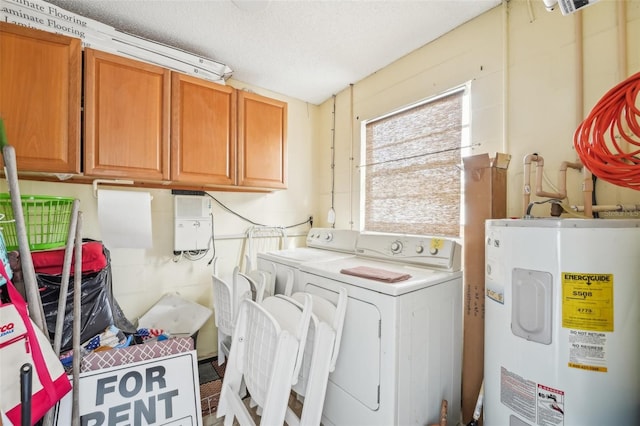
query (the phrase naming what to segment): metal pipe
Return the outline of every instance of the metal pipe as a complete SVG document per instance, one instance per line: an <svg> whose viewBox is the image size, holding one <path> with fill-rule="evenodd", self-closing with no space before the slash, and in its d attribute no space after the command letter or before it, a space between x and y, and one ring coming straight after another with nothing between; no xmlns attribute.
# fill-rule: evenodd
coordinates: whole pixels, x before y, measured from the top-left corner
<svg viewBox="0 0 640 426"><path fill-rule="evenodd" d="M583 188L584 210L584 215L589 218L593 218L593 206L592 201L593 185L592 174L585 166L583 169Z"/></svg>
<svg viewBox="0 0 640 426"><path fill-rule="evenodd" d="M354 85L355 84L351 83L349 92L350 100L350 111L349 115L350 123L350 139L349 174L349 192L350 212L349 229L353 229L354 223L353 215L354 209L354 194L353 185L354 177L353 175L355 170L354 165L354 119L354 111L353 107L354 103Z"/></svg>
<svg viewBox="0 0 640 426"><path fill-rule="evenodd" d="M48 337L49 335L46 323L41 299L39 293L26 227L18 182L17 167L15 148L10 145L3 146L3 157L5 165L5 173L9 188L12 207L14 215L16 230L26 296L29 307L29 315L37 327Z"/></svg>
<svg viewBox="0 0 640 426"><path fill-rule="evenodd" d="M502 114L502 152L507 153L510 151L509 140L509 119L510 115L509 110L510 103L509 98L510 91L509 90L510 77L509 66L509 23L508 0L503 0L502 3L502 59L502 101L503 105Z"/></svg>
<svg viewBox="0 0 640 426"><path fill-rule="evenodd" d="M582 162L575 162L563 161L561 164L558 175L559 188L559 192L563 195L562 199L567 198L566 179L566 172L568 168L571 168L580 171L583 167Z"/></svg>
<svg viewBox="0 0 640 426"><path fill-rule="evenodd" d="M536 153L524 156L524 182L523 193L524 215L527 216L527 213L530 209L531 183L530 185L531 163L536 161L536 188L534 194L539 197L563 200L567 197L566 182L566 170L569 168L580 170L584 166L579 162L562 161L558 174L559 186L559 192L548 192L543 190L544 158Z"/></svg>
<svg viewBox="0 0 640 426"><path fill-rule="evenodd" d="M627 77L627 14L626 10L627 4L627 0L620 0L616 2L617 32L618 56L618 74L620 82Z"/></svg>
<svg viewBox="0 0 640 426"><path fill-rule="evenodd" d="M627 0L619 0L616 4L616 11L617 43L618 50L617 54L618 64L618 80L621 81L625 80L628 76L627 69L627 31ZM623 139L620 143L624 150L628 152L631 151L629 141ZM628 131L628 123L624 123L625 130Z"/></svg>
<svg viewBox="0 0 640 426"><path fill-rule="evenodd" d="M537 160L537 154L529 154L524 157L524 173L523 196L523 215L526 215L527 210L530 203L531 187L530 182L531 162Z"/></svg>
<svg viewBox="0 0 640 426"><path fill-rule="evenodd" d="M562 161L558 174L558 183L559 189L557 193L545 192L542 188L543 172L544 160L539 155L538 158L536 172L536 188L535 195L541 197L563 199L567 197L566 182L566 172L569 167L580 171L583 167L581 163L577 163L566 161Z"/></svg>
<svg viewBox="0 0 640 426"><path fill-rule="evenodd" d="M544 160L542 156L535 155L536 158L531 161L536 161L537 165L536 166L536 188L535 195L540 197L549 198L561 198L560 194L556 193L552 193L543 191L542 187Z"/></svg>
<svg viewBox="0 0 640 426"><path fill-rule="evenodd" d="M73 319L72 334L73 354L72 369L73 373L72 414L72 426L80 426L79 395L79 378L82 354L80 349L81 343L81 308L82 254L82 212L78 211L77 218L75 245L74 292L73 309Z"/></svg>
<svg viewBox="0 0 640 426"><path fill-rule="evenodd" d="M575 75L576 85L576 104L577 126L579 127L584 118L584 62L583 21L582 10L578 10L574 15L575 19L574 34L576 46L576 71ZM588 218L593 217L592 199L593 189L592 173L585 167L583 167L583 182L582 186L584 207L584 215Z"/></svg>
<svg viewBox="0 0 640 426"><path fill-rule="evenodd" d="M20 369L20 384L21 406L21 426L31 426L32 389L32 365L29 363L24 363Z"/></svg>
<svg viewBox="0 0 640 426"><path fill-rule="evenodd" d="M616 205L598 205L592 206L592 211L597 212L621 211L624 212L640 211L640 204L625 204L627 205L619 204ZM571 205L571 209L578 212L582 212L585 210L585 206Z"/></svg>
<svg viewBox="0 0 640 426"><path fill-rule="evenodd" d="M64 319L66 311L66 304L72 260L75 238L77 222L77 218L80 200L75 199L72 206L71 219L68 232L67 241L63 263L60 292L59 297L57 311L57 315L54 335L53 348L56 355L60 356L61 343L63 331Z"/></svg>

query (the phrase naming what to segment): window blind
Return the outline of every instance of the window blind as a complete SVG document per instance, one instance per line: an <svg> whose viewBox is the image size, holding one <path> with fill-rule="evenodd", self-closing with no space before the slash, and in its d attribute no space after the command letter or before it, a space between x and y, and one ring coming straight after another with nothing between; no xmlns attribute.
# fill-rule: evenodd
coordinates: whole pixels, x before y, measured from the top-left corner
<svg viewBox="0 0 640 426"><path fill-rule="evenodd" d="M457 237L460 233L461 159L463 88L444 96L366 123L366 149L364 171L365 176L364 229L370 231L447 236Z"/></svg>

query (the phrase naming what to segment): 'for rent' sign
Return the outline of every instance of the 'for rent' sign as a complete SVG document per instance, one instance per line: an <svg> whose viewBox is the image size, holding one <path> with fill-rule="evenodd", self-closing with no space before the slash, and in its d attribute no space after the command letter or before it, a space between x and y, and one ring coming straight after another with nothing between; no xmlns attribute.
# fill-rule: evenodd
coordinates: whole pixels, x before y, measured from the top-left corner
<svg viewBox="0 0 640 426"><path fill-rule="evenodd" d="M154 359L80 374L79 385L79 407L82 426L155 425L196 426L202 423L200 406L199 383L196 351L191 351ZM57 422L59 426L71 424L71 392L61 402Z"/></svg>

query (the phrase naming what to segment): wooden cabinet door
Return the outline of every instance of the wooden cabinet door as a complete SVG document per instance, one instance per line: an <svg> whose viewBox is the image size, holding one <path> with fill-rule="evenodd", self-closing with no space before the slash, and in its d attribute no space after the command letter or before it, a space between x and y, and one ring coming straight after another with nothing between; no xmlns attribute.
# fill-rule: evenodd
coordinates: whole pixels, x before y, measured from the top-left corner
<svg viewBox="0 0 640 426"><path fill-rule="evenodd" d="M169 136L170 114L170 70L161 67L87 48L85 52L85 93L84 112L85 174L91 176L122 178L137 180L169 180Z"/></svg>
<svg viewBox="0 0 640 426"><path fill-rule="evenodd" d="M171 128L171 181L207 184L234 185L236 177L236 91L230 87L175 72L172 75L172 105Z"/></svg>
<svg viewBox="0 0 640 426"><path fill-rule="evenodd" d="M26 171L64 173L80 173L80 120L81 78L81 41L77 39L6 23L0 23L0 116L4 121L8 143L15 147L18 171Z"/></svg>
<svg viewBox="0 0 640 426"><path fill-rule="evenodd" d="M286 142L287 120L287 103L244 91L238 91L238 109L239 185L260 188L284 189L287 185L287 157Z"/></svg>

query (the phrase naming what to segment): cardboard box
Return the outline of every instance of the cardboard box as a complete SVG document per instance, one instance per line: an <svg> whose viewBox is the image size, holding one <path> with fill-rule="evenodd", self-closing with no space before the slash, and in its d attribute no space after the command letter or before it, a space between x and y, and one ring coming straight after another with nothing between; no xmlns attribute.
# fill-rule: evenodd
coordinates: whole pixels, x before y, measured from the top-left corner
<svg viewBox="0 0 640 426"><path fill-rule="evenodd" d="M483 377L484 363L484 325L485 307L484 303L485 253L484 245L485 221L489 219L506 218L507 170L511 155L498 153L492 160L487 153L463 158L464 174L465 214L463 232L464 255L463 266L464 298L464 327L462 385L462 402L463 420L467 421L472 418Z"/></svg>
<svg viewBox="0 0 640 426"><path fill-rule="evenodd" d="M125 348L94 352L83 356L81 363L81 372L95 371L100 369L129 364L135 362L147 360L169 355L193 351L195 350L195 345L192 337L177 337L162 341L158 341L130 346Z"/></svg>
<svg viewBox="0 0 640 426"><path fill-rule="evenodd" d="M120 31L112 27L81 16L49 4L41 0L32 0L25 2L18 0L0 0L1 11L0 18L5 22L82 39L84 47L93 47L98 49L162 66L177 71L219 83L224 84L225 79L231 76L232 70L227 66L219 62L190 53L183 50Z"/></svg>

